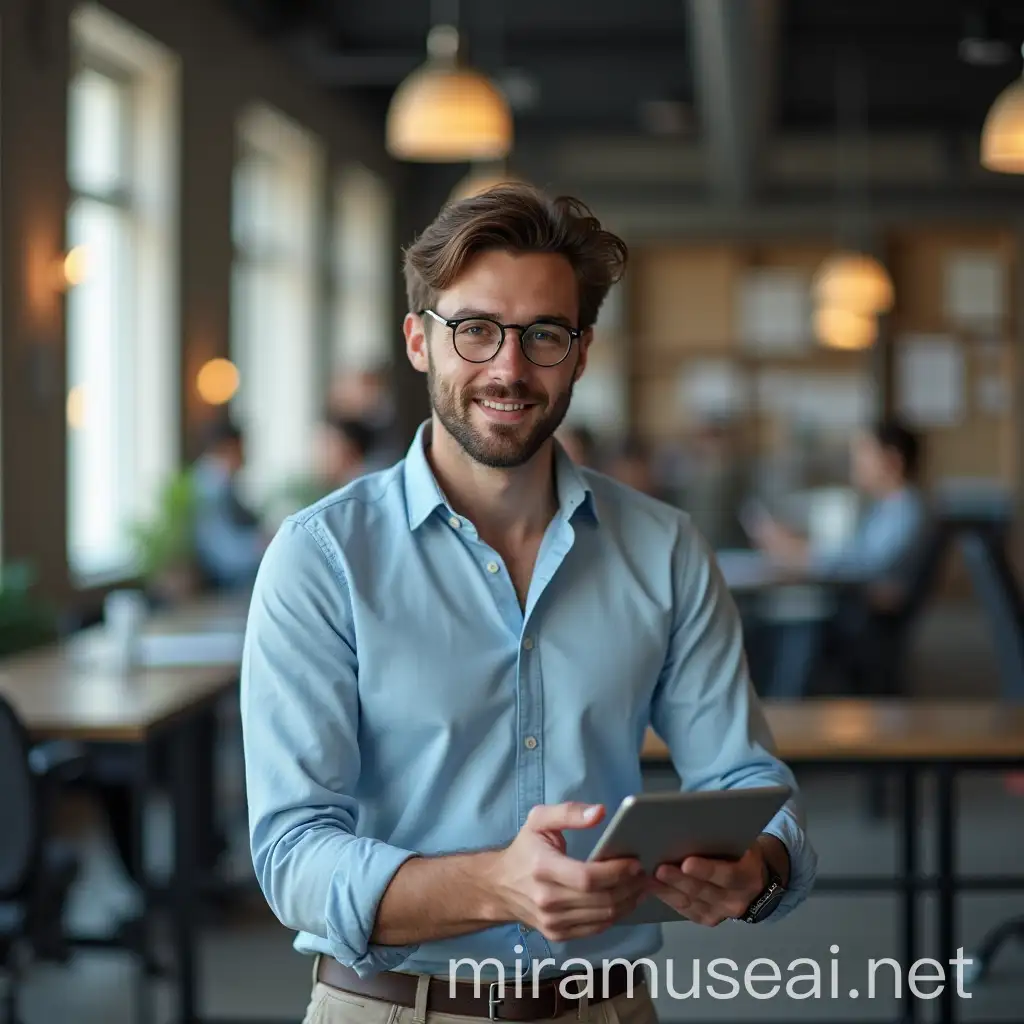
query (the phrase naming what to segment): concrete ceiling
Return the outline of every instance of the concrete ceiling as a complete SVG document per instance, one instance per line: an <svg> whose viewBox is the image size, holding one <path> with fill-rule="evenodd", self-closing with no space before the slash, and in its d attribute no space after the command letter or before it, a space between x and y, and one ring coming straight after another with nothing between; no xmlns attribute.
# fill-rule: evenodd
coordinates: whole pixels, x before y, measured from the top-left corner
<svg viewBox="0 0 1024 1024"><path fill-rule="evenodd" d="M1021 74L1024 10L1021 0L543 0L382 0L373 4L343 0L219 0L281 45L317 83L360 104L381 124L394 87L423 60L431 21L457 12L471 62L503 83L515 109L517 142L511 165L554 182L600 184L637 195L654 188L737 207L804 189L823 198L855 168L871 189L905 190L916 182L938 194L975 195L979 190L1020 193L1021 181L989 177L977 169L977 144L985 114L996 94ZM847 102L845 142L838 145L839 103Z"/></svg>

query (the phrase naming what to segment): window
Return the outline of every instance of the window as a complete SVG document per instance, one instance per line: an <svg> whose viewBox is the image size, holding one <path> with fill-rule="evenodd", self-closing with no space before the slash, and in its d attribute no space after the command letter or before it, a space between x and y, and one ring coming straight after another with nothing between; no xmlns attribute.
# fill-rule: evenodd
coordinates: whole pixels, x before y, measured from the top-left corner
<svg viewBox="0 0 1024 1024"><path fill-rule="evenodd" d="M77 9L72 20L74 52L69 91L68 175L71 195L67 226L68 245L81 253L85 278L69 292L67 305L68 559L72 578L83 584L132 574L131 524L146 514L178 458L178 437L175 303L175 110L177 68L173 55L106 12L91 5Z"/></svg>
<svg viewBox="0 0 1024 1024"><path fill-rule="evenodd" d="M232 303L232 358L238 368L240 385L231 409L246 435L246 463L242 485L249 500L262 504L297 475L310 471L323 391L317 314L322 262L319 257L321 157L313 139L305 131L275 112L259 106L245 114L239 127L239 152L234 181L233 231L235 250Z"/></svg>
<svg viewBox="0 0 1024 1024"><path fill-rule="evenodd" d="M389 192L379 178L361 166L352 166L341 172L336 191L332 289L333 293L331 369L339 373L377 370L392 359L393 318L391 276L394 266L392 252L392 210Z"/></svg>

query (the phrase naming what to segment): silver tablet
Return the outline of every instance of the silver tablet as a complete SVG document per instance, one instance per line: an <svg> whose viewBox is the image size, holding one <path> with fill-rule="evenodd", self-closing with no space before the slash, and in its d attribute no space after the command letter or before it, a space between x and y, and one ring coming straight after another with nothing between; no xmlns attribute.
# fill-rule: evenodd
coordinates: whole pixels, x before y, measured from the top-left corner
<svg viewBox="0 0 1024 1024"><path fill-rule="evenodd" d="M791 788L778 786L692 792L657 792L636 794L623 800L588 857L589 861L630 857L638 859L649 875L664 863L680 864L689 855L731 860L739 860L790 796ZM632 914L622 920L620 924L641 924L686 920L656 896L644 898Z"/></svg>

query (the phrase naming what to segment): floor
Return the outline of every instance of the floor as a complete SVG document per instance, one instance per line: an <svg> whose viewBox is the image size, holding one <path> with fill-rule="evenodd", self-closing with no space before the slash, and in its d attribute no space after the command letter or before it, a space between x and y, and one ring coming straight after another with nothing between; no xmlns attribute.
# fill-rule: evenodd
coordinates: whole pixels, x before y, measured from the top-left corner
<svg viewBox="0 0 1024 1024"><path fill-rule="evenodd" d="M665 947L656 962L659 981L658 1006L663 1022L728 1020L865 1022L898 1018L900 1005L893 995L891 970L880 969L874 998L868 998L868 959L898 956L893 899L885 896L843 896L818 893L788 920L757 928L728 924L712 930L676 924L665 929ZM258 897L229 918L207 928L201 941L202 1012L207 1019L300 1021L309 991L310 964L291 950L291 935L273 922ZM24 1024L129 1024L133 970L123 954L90 951L77 954L70 966L36 968L24 988ZM896 855L892 822L865 815L862 786L847 778L801 778L822 874L886 872ZM932 696L993 693L994 667L982 624L970 608L933 612L925 622L915 663L915 688ZM961 789L960 859L965 871L1024 872L1024 798L1010 795L999 777L970 778ZM99 927L132 905L132 896L120 878L103 831L89 828L86 872L76 891L70 916L77 925ZM989 980L960 1003L963 1021L1024 1021L1024 947L1006 948ZM744 993L733 999L714 999L706 987L725 993L730 986L707 976L706 967L714 957L729 957L740 969L730 974L742 983L742 969L756 957L770 957L781 969L782 994L760 1001ZM960 934L968 951L989 928L1012 913L1024 915L1024 893L1011 899L1000 895L969 896L961 902ZM810 958L821 966L821 998L798 1000L785 996L785 983L807 966L788 968L796 958ZM674 992L685 993L697 979L699 997L682 1000L664 992L671 960ZM169 1020L172 1004L166 984L159 984L160 1021ZM164 818L155 807L152 827L159 848ZM243 833L239 833L238 870L247 871ZM838 963L837 997L832 997L832 960ZM705 973L694 980L691 964L699 956ZM922 1000L921 1020L929 1020L934 1006ZM925 812L921 826L925 837L931 821ZM922 925L928 929L931 908L926 905Z"/></svg>

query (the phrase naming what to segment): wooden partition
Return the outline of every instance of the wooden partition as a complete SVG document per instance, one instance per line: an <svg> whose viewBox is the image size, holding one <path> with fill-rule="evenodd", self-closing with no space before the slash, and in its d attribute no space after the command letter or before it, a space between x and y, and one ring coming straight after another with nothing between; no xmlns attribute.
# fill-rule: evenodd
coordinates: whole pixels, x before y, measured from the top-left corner
<svg viewBox="0 0 1024 1024"><path fill-rule="evenodd" d="M878 375L882 363L874 350L847 352L822 348L808 327L806 338L794 338L791 351L758 348L744 341L739 309L744 280L761 269L789 272L809 280L833 247L830 238L818 242L751 244L689 244L650 246L635 253L629 297L631 426L640 437L656 443L684 437L699 417L681 394L681 378L691 366L710 363L730 364L749 389L743 420L756 435L759 449L768 451L784 437L779 415L764 398L766 374L789 375L813 390L844 379L873 381L870 414L881 411L883 390ZM996 230L957 230L936 228L907 231L887 237L884 254L896 287L896 306L880 325L881 336L891 339L896 411L903 411L904 365L908 349L928 344L930 338L955 348L962 360L961 408L945 422L933 417L918 424L927 444L926 482L930 485L955 477L980 477L1015 487L1019 461L1017 421L1014 279L1017 255L1013 234ZM1006 311L997 323L964 325L949 311L949 264L958 254L995 256L1002 272Z"/></svg>

